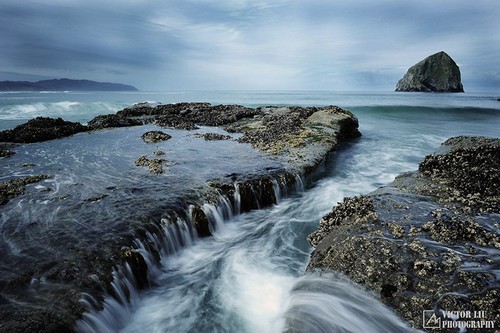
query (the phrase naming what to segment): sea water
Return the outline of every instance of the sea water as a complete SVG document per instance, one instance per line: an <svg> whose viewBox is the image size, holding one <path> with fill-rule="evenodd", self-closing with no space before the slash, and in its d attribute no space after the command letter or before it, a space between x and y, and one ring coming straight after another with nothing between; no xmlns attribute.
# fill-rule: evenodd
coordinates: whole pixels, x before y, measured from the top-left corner
<svg viewBox="0 0 500 333"><path fill-rule="evenodd" d="M0 94L0 127L7 128L35 116L60 116L68 120L85 122L98 114L111 113L131 104L144 101L167 103L187 101L206 101L216 104L241 104L253 107L261 105L337 105L350 110L359 118L362 137L345 144L329 157L314 176L305 181L305 189L283 198L276 206L227 218L211 238L193 240L192 244L176 250L165 256L155 278L155 286L136 295L129 305L109 303L109 312L90 312L78 326L81 331L162 332L280 332L286 329L299 332L401 332L409 330L408 326L367 291L334 273L324 275L304 274L311 248L305 238L317 227L320 218L345 197L368 193L391 182L398 173L417 169L419 161L437 149L441 142L452 136L461 135L500 136L500 104L492 94L349 93L314 92L236 92L113 93L14 93ZM57 145L58 140L44 144Z"/></svg>

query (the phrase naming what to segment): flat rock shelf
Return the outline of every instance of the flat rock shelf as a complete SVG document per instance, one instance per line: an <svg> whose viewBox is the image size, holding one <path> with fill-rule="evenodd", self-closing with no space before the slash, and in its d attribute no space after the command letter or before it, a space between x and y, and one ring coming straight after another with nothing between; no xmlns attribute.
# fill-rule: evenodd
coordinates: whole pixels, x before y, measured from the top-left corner
<svg viewBox="0 0 500 333"><path fill-rule="evenodd" d="M358 121L352 113L337 107L269 107L249 108L237 105L211 105L207 103L185 103L162 105L141 103L112 115L98 116L86 125L65 122L61 119L39 118L11 130L0 132L1 141L9 142L2 145L0 184L1 205L0 276L0 332L72 332L76 330L76 323L89 308L101 309L106 295L116 295L115 276L126 270L132 275L138 289L149 287L151 269L160 259L161 247L175 246L164 230L199 237L210 236L218 226L209 213L220 205L237 214L276 203L279 196L292 192L303 177L311 173L340 142L359 136ZM162 140L143 140L143 134L160 132ZM176 242L184 242L181 236Z"/></svg>

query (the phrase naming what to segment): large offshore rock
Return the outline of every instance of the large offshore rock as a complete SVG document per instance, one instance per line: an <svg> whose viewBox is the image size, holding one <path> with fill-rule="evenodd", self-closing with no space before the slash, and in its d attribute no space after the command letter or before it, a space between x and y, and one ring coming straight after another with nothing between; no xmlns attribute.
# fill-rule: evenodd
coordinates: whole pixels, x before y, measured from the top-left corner
<svg viewBox="0 0 500 333"><path fill-rule="evenodd" d="M377 294L383 302L395 309L396 313L419 329L423 326L423 311L433 311L442 321L444 311L482 311L485 323L489 324L500 321L500 281L498 275L500 251L500 234L498 230L500 219L500 139L476 137L458 137L447 140L437 153L426 157L419 167L419 171L399 175L393 183L366 196L347 198L321 220L319 228L309 236L309 241L315 247L307 270L321 270L341 272ZM471 329L470 333L485 331ZM437 329L432 332L449 332Z"/></svg>
<svg viewBox="0 0 500 333"><path fill-rule="evenodd" d="M464 92L463 86L461 82L461 75L459 67L451 57L446 53L441 51L426 58L408 69L407 73L403 77L397 84L396 91L401 92Z"/></svg>

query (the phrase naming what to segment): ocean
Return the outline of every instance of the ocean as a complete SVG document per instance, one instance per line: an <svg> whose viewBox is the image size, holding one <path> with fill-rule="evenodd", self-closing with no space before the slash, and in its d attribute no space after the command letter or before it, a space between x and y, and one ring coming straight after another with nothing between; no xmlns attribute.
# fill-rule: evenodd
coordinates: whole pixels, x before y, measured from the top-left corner
<svg viewBox="0 0 500 333"><path fill-rule="evenodd" d="M443 94L377 92L278 91L187 91L160 93L149 92L83 93L32 92L0 93L0 130L8 129L37 116L61 117L67 120L85 123L97 115L112 113L138 102L168 103L202 101L214 104L239 104L251 107L264 105L339 106L350 110L358 117L362 137L342 145L327 158L315 175L272 207L233 216L214 211L223 220L213 237L198 239L188 232L182 235L182 245L170 249L155 272L154 286L147 290L133 293L130 303L121 304L108 297L104 311L89 312L77 327L81 332L281 332L287 321L305 317L314 323L310 332L396 332L411 331L409 327L371 294L340 276L303 275L311 249L305 238L318 226L320 218L346 197L368 193L389 183L400 173L416 170L420 161L449 137L461 135L500 137L500 95L483 93ZM14 252L16 239L6 231L29 229L35 221L51 229L63 220L86 232L84 237L108 237L104 234L95 235L101 222L127 220L139 212L144 215L176 202L175 193L188 190L198 182L219 172L217 165L224 158L224 172L251 172L262 163L272 163L266 157L244 148L226 162L225 152L235 152L232 143L221 150L198 146L188 139L187 131L172 131L175 145L167 154L179 163L171 166L165 182L149 177L142 178L140 187L133 181L140 176L123 167L141 153L129 144L130 140L154 125L144 127L101 131L92 135L82 134L60 140L20 146L13 157L1 160L0 181L40 171L59 175L40 186L40 194L30 198L15 200L0 208L0 226L3 236L2 242L10 242L9 248ZM79 202L108 191L120 192L117 201L109 204L100 201L84 212ZM64 194L71 198L63 203L53 204L53 197ZM18 168L27 158L35 167ZM57 189L55 194L42 191L45 186ZM43 243L34 231L30 241ZM209 128L200 128L200 132L214 132Z"/></svg>

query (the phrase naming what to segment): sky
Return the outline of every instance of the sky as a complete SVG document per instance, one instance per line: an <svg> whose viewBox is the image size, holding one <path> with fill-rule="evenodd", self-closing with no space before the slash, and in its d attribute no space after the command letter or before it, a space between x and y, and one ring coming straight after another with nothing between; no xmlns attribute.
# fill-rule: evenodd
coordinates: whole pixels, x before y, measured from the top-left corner
<svg viewBox="0 0 500 333"><path fill-rule="evenodd" d="M500 86L500 1L494 0L255 0L1 0L0 5L0 80L35 80L55 78L88 79L98 81L131 84L144 91L193 90L280 90L393 91L397 82L410 66L436 52L445 51L456 61L461 70L464 89L473 92L499 92Z"/></svg>

